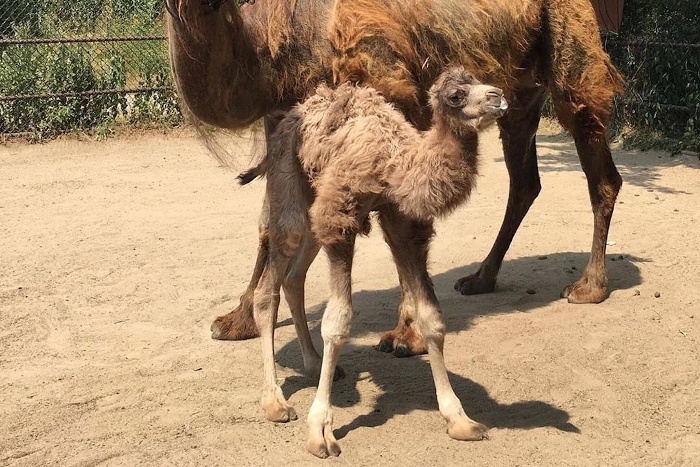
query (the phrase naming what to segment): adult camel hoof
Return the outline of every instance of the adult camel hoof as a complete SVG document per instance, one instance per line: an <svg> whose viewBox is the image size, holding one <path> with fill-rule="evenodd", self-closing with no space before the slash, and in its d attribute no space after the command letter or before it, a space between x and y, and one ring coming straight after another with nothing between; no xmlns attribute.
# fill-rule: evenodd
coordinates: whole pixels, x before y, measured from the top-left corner
<svg viewBox="0 0 700 467"><path fill-rule="evenodd" d="M450 437L456 440L465 441L478 441L488 439L488 428L482 424L467 418L463 418L456 422L448 424L447 432Z"/></svg>
<svg viewBox="0 0 700 467"><path fill-rule="evenodd" d="M494 292L496 282L495 278L485 278L481 272L481 269L475 273L458 279L454 286L454 289L463 295L473 295Z"/></svg>
<svg viewBox="0 0 700 467"><path fill-rule="evenodd" d="M576 304L590 304L601 303L608 297L608 293L605 287L597 286L582 278L578 281L564 289L561 294L562 298L567 298L569 303Z"/></svg>
<svg viewBox="0 0 700 467"><path fill-rule="evenodd" d="M223 340L244 340L259 337L259 333L254 320L252 306L248 307L240 304L237 308L225 315L216 318L210 327L212 339Z"/></svg>
<svg viewBox="0 0 700 467"><path fill-rule="evenodd" d="M425 354L427 353L427 347L422 337L412 325L407 326L401 326L391 331L385 333L380 340L380 342L375 346L375 350L387 353L391 353L398 358L402 358Z"/></svg>

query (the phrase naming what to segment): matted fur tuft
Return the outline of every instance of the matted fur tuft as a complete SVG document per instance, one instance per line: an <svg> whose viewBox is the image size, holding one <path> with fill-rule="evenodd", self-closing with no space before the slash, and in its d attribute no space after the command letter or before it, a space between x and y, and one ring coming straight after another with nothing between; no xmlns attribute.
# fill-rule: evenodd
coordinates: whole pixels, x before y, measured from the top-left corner
<svg viewBox="0 0 700 467"><path fill-rule="evenodd" d="M434 112L433 127L428 131L420 132L376 90L345 83L334 90L322 84L313 96L293 109L270 138L270 154L268 160L240 176L241 182L245 183L267 171L274 176L268 180L268 195L284 201L289 212L302 212L306 209L290 208L291 199L303 204L303 197L293 190L305 183L313 190L315 197L309 208L310 227L320 245L335 244L366 229L366 216L373 205L392 204L408 218L428 222L451 211L468 198L474 185L477 172L478 121L489 115L492 121L501 114L485 105L487 91L499 91L473 79L464 68L444 72L450 79L440 78L432 90ZM460 102L450 107L441 101L447 98L442 89L462 92ZM270 222L285 222L285 210Z"/></svg>

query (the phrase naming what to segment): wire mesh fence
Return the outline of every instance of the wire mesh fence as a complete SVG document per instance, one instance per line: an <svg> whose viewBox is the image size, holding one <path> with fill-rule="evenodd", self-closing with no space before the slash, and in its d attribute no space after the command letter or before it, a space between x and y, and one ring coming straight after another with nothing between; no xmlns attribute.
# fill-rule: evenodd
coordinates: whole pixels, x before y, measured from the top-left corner
<svg viewBox="0 0 700 467"><path fill-rule="evenodd" d="M685 149L700 150L700 29L697 25L700 20L700 3L696 0L625 0L621 31L604 38L606 48L615 64L627 79L625 93L619 105L615 125L633 129L625 141L637 147L663 146L674 150Z"/></svg>
<svg viewBox="0 0 700 467"><path fill-rule="evenodd" d="M172 86L167 53L162 0L44 0L40 2L19 2L15 0L0 0L0 134L23 134L43 136L78 130L91 130L116 123L177 124L181 118ZM700 33L696 25L700 17L700 5L694 0L669 0L659 3L654 0L626 0L620 35L610 33L604 39L606 49L627 80L625 96L618 102L617 125L654 129L668 138L685 138L695 145L700 139ZM609 3L621 6L620 0L592 0L595 7Z"/></svg>
<svg viewBox="0 0 700 467"><path fill-rule="evenodd" d="M616 125L628 125L636 129L652 130L665 138L684 138L697 147L700 133L700 44L696 43L642 40L631 38L610 37L606 40L605 45L613 61L626 78L625 92L619 101Z"/></svg>
<svg viewBox="0 0 700 467"><path fill-rule="evenodd" d="M172 87L163 25L162 2L158 0L45 0L41 2L18 2L14 0L0 0L0 134L28 134L44 136L70 131L92 129L122 121L126 123L149 122L172 124L181 119Z"/></svg>

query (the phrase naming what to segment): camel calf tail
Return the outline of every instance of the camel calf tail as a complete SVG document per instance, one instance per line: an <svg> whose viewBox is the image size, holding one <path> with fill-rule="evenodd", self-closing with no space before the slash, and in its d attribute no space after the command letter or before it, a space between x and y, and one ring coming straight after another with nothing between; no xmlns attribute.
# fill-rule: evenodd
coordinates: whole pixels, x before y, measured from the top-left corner
<svg viewBox="0 0 700 467"><path fill-rule="evenodd" d="M240 185L246 185L254 180L259 177L263 177L267 171L267 161L263 160L260 164L238 175L237 179L238 179Z"/></svg>
<svg viewBox="0 0 700 467"><path fill-rule="evenodd" d="M572 128L572 120L583 113L590 115L603 129L607 124L611 112L613 96L622 92L624 80L610 60L602 45L594 10L589 0L546 0L545 15L546 15L544 37L548 39L547 48L549 59L549 85L554 99L557 114L565 127Z"/></svg>

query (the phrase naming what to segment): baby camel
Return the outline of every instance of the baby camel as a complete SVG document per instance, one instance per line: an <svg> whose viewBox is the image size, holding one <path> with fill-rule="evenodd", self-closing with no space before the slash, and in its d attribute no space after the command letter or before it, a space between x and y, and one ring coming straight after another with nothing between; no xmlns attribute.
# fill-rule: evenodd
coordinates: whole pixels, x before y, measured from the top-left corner
<svg viewBox="0 0 700 467"><path fill-rule="evenodd" d="M269 216L270 260L255 291L254 316L262 338L264 366L264 387L261 401L268 420L287 421L296 417L277 384L274 357L274 330L280 298L279 291L282 286L297 330L307 372L320 374L318 390L308 416L309 434L307 450L318 457L336 456L341 452L332 432L330 393L341 346L349 335L352 316L351 293L351 269L356 235L368 229L370 211L377 211L380 222L410 296L416 320L427 344L440 412L446 419L450 437L461 440L478 440L487 436L487 428L467 417L450 384L444 362L443 351L445 327L427 268L428 245L433 234L433 219L454 209L469 196L477 171L478 131L502 115L507 107L500 89L481 84L461 67L445 71L430 89L429 95L434 114L431 130L420 133L375 90L346 84L334 90L322 85L310 99L294 108L283 118L271 139L267 160L240 178L245 183L266 172ZM306 272L322 245L330 260L331 296L322 319L323 357L322 361L311 344L304 308L304 285Z"/></svg>

